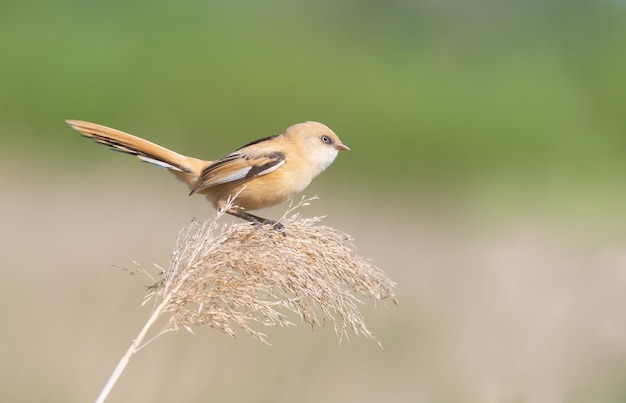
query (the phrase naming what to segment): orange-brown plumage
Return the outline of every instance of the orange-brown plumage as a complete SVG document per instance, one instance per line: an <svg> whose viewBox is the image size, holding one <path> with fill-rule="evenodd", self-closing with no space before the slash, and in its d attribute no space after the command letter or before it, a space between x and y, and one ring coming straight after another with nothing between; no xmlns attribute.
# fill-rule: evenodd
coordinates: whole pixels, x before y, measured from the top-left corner
<svg viewBox="0 0 626 403"><path fill-rule="evenodd" d="M225 208L228 200L236 195L235 207L227 210L228 213L256 222L273 222L247 213L243 210L254 210L275 205L289 199L306 188L314 178L332 163L339 150L349 150L333 131L323 124L316 122L305 122L289 127L283 134L262 139L253 142L216 161L208 161L182 155L146 140L115 129L93 123L68 119L67 123L81 134L113 149L134 155L143 160L166 168L189 187L191 194L196 193L202 194L218 209Z"/></svg>

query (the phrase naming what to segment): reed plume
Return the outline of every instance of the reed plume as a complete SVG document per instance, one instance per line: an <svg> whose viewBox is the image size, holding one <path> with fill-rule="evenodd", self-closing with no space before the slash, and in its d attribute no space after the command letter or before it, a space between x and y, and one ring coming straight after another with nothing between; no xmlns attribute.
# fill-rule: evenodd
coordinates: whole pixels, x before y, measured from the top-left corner
<svg viewBox="0 0 626 403"><path fill-rule="evenodd" d="M282 229L241 223L221 225L218 221L223 212L203 222L193 221L180 232L168 268L159 268L161 279L150 286L144 303L152 302L155 310L118 365L101 394L98 402L103 402L133 354L145 345L144 340L150 328L163 316L167 317L165 326L150 341L162 334L182 328L193 332L193 327L207 325L235 337L237 327L267 344L267 338L258 326L293 325L290 312L295 314L314 329L328 321L332 323L340 341L348 337L350 332L375 339L358 308L363 298L379 303L390 300L395 303L394 284L381 270L357 254L351 237L336 229L319 224L321 217L304 218L293 210L309 204L312 199L304 199L289 208L281 220ZM135 270L149 275L147 270L139 266Z"/></svg>

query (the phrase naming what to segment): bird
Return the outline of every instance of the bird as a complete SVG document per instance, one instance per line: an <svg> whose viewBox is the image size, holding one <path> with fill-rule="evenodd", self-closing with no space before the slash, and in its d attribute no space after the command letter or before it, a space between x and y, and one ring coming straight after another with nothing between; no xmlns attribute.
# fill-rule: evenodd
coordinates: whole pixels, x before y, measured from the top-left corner
<svg viewBox="0 0 626 403"><path fill-rule="evenodd" d="M281 134L258 139L247 144L219 159L212 161L183 155L139 137L99 124L78 120L66 120L67 124L84 136L113 150L133 155L143 161L165 168L189 187L189 195L202 194L218 210L259 225L268 224L281 229L281 223L252 214L247 211L274 206L288 200L305 189L311 181L332 164L340 151L350 150L329 127L314 120L292 125Z"/></svg>

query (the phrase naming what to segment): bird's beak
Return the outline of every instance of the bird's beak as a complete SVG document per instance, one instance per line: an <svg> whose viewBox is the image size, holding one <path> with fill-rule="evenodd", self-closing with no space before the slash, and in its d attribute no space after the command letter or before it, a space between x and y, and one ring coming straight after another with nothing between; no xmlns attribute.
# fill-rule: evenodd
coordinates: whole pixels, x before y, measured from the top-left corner
<svg viewBox="0 0 626 403"><path fill-rule="evenodd" d="M338 150L342 150L349 151L350 149L349 147L340 142L336 144L335 147Z"/></svg>

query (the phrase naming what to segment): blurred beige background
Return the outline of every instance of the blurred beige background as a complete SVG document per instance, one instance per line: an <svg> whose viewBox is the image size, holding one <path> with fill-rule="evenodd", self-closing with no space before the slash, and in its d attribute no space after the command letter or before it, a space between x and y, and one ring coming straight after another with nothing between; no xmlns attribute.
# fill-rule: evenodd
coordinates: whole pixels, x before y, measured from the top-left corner
<svg viewBox="0 0 626 403"><path fill-rule="evenodd" d="M112 265L167 263L178 231L193 218L204 219L215 213L201 197L186 197L186 189L159 169L90 144L62 123L67 118L90 120L125 130L184 153L211 160L257 138L277 133L297 121L318 120L330 125L350 147L305 193L321 198L302 211L304 215L329 215L323 222L353 235L361 254L370 258L398 283L399 306L362 305L368 326L385 347L355 336L340 346L330 326L313 333L306 327L266 329L272 346L266 346L244 334L233 340L212 329L164 335L134 357L110 397L110 402L380 402L618 402L626 399L626 254L625 173L626 5L621 1L467 2L270 2L88 3L66 0L55 2L4 2L0 7L0 190L0 314L3 322L0 349L0 401L80 402L94 400L115 365L151 312L141 305L149 279L129 275ZM280 217L286 205L261 212L269 217Z"/></svg>

